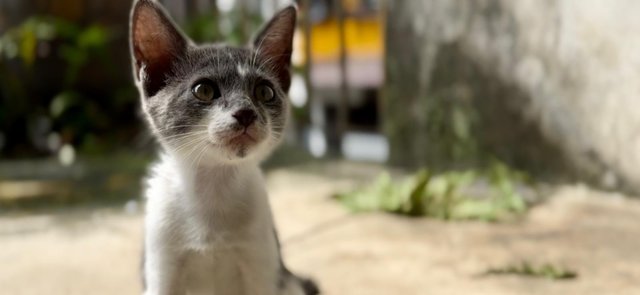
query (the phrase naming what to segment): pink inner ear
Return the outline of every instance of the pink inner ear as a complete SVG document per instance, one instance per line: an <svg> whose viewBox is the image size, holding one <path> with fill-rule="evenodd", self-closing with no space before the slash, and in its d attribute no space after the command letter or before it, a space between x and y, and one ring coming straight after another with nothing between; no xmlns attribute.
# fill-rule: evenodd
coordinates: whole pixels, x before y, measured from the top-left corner
<svg viewBox="0 0 640 295"><path fill-rule="evenodd" d="M168 54L171 54L172 38L163 27L164 25L158 14L150 9L140 9L135 25L134 38L137 53L141 54L140 58L146 63L153 63L166 58Z"/></svg>
<svg viewBox="0 0 640 295"><path fill-rule="evenodd" d="M261 35L262 40L258 40L256 45L261 53L272 58L281 59L288 59L287 55L291 53L292 46L293 32L295 24L295 10L285 9L277 14L268 25L264 32Z"/></svg>
<svg viewBox="0 0 640 295"><path fill-rule="evenodd" d="M139 80L143 82L143 86L147 95L153 95L163 87L167 76L170 72L174 61L182 55L183 55L187 48L187 42L169 18L158 4L150 0L137 0L133 14L131 32L133 53L135 58L135 70ZM144 78L140 71L144 67Z"/></svg>
<svg viewBox="0 0 640 295"><path fill-rule="evenodd" d="M258 53L262 59L268 61L276 72L281 86L284 90L288 90L290 83L290 74L289 69L292 50L292 41L296 18L296 11L291 6L277 13L258 36L254 42L254 48Z"/></svg>

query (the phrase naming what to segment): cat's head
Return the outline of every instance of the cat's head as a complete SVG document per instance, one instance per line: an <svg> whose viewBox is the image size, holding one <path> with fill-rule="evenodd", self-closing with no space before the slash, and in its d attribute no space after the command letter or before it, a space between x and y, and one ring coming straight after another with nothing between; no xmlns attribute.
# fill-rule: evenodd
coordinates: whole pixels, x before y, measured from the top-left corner
<svg viewBox="0 0 640 295"><path fill-rule="evenodd" d="M290 64L293 34L296 20L296 9L291 6L278 12L264 27L248 47L233 47L222 44L197 46L183 35L159 4L150 0L140 0L135 3L132 11L130 31L131 48L135 79L142 97L142 106L152 130L166 150L173 155L197 163L233 163L250 160L259 160L271 151L281 138L288 113L288 99L286 93L290 85Z"/></svg>

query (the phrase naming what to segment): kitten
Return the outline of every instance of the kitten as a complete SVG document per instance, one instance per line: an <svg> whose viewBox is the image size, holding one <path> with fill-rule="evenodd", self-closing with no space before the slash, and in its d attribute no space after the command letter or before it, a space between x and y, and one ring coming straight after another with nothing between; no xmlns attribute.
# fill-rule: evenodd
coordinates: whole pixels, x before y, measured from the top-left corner
<svg viewBox="0 0 640 295"><path fill-rule="evenodd" d="M249 47L241 48L219 44L196 46L179 31L159 4L149 0L140 0L134 3L131 20L131 46L135 80L141 95L142 108L152 131L160 142L163 152L160 162L153 167L146 192L147 204L143 273L146 294L174 294L289 295L318 294L314 282L293 275L283 264L265 188L258 164L280 141L288 112L287 92L290 85L290 63L296 8L288 7L279 12L265 26Z"/></svg>

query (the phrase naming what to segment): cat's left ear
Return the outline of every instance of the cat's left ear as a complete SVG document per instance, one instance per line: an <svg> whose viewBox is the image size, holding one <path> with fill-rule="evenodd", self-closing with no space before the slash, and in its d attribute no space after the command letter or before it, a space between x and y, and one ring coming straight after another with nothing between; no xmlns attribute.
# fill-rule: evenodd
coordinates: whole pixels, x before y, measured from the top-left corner
<svg viewBox="0 0 640 295"><path fill-rule="evenodd" d="M278 12L264 27L253 41L253 49L256 50L261 62L267 63L275 70L281 87L287 92L289 88L291 79L290 69L293 37L295 28L297 10L295 6L290 6Z"/></svg>
<svg viewBox="0 0 640 295"><path fill-rule="evenodd" d="M159 4L152 0L136 0L132 11L130 29L131 47L134 66L134 73L137 80L140 80L147 96L152 96L165 86L166 80L172 69L172 67L177 60L184 56L188 46L188 41L178 29L164 10Z"/></svg>

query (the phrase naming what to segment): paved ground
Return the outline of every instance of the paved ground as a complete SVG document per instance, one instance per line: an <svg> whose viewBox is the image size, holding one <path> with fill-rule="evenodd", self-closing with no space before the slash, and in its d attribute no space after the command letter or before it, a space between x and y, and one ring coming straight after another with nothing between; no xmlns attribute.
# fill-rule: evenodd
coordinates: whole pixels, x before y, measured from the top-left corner
<svg viewBox="0 0 640 295"><path fill-rule="evenodd" d="M284 245L285 258L292 269L314 276L326 294L563 294L640 294L640 202L614 194L593 191L580 186L559 187L548 202L533 209L522 221L506 224L489 224L477 222L448 223L434 220L405 218L383 214L351 215L328 197L336 190L353 187L354 181L335 173L330 177L289 170L275 170L268 177L273 206ZM7 215L0 218L0 294L139 294L138 265L141 230L141 217L140 213L128 214L122 210L100 209L21 216ZM576 270L580 276L576 280L560 281L512 276L481 276L487 268L519 263L522 259L537 264L551 262Z"/></svg>

